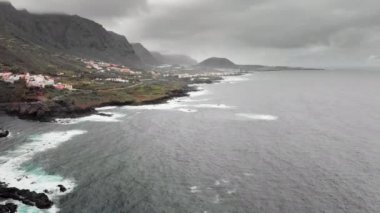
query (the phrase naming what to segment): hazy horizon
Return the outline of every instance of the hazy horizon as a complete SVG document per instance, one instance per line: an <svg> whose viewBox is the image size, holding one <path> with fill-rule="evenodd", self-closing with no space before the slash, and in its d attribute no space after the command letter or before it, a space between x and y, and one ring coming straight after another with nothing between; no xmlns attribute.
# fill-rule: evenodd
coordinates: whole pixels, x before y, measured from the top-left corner
<svg viewBox="0 0 380 213"><path fill-rule="evenodd" d="M377 25L380 2L370 0L360 4L353 0L324 0L316 2L289 0L257 0L253 1L245 0L234 1L220 0L209 0L205 1L195 0L182 1L160 0L140 0L80 1L14 0L9 0L18 9L26 9L31 12L42 13L55 13L76 14L97 21L106 28L126 36L130 42L140 42L150 50L170 54L186 54L200 61L210 57L226 57L238 64L254 64L322 67L378 67L380 63L380 39L377 35L380 29Z"/></svg>

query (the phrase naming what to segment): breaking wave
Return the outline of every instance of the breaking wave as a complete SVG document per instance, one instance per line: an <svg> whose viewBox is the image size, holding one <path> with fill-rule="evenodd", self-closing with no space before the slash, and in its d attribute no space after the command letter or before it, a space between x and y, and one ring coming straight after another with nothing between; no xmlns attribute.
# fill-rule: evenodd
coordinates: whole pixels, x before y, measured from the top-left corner
<svg viewBox="0 0 380 213"><path fill-rule="evenodd" d="M30 142L24 144L13 150L6 152L4 155L0 157L0 169L1 173L0 182L4 182L10 187L16 187L20 189L26 189L40 193L41 193L45 190L49 191L48 195L50 199L54 200L61 196L71 192L75 186L74 180L65 178L58 175L51 175L42 169L31 164L25 166L24 164L32 159L34 155L57 147L61 144L72 139L73 137L87 133L86 131L78 130L69 130L71 131L57 132L53 132L32 136L29 138ZM23 209L27 212L38 212L41 211L33 207L25 206L20 206L19 213ZM61 192L57 186L61 184L65 186L68 190L65 192ZM54 206L47 212L57 212L58 208Z"/></svg>
<svg viewBox="0 0 380 213"><path fill-rule="evenodd" d="M102 115L96 114L84 117L78 118L67 118L55 119L55 122L62 124L75 124L85 122L117 122L121 121L119 119L126 116L125 114L115 113L107 112L103 112L104 114L108 114L106 115Z"/></svg>
<svg viewBox="0 0 380 213"><path fill-rule="evenodd" d="M96 108L97 111L101 111L114 109L118 108L115 106L105 106L107 107L102 107Z"/></svg>
<svg viewBox="0 0 380 213"><path fill-rule="evenodd" d="M244 119L256 120L260 120L271 121L278 120L278 117L273 115L259 114L242 113L237 113L239 114L235 114L239 117L246 118Z"/></svg>
<svg viewBox="0 0 380 213"><path fill-rule="evenodd" d="M204 108L219 109L230 109L235 108L234 106L230 106L223 104L197 104L199 105L194 105L194 107L199 108Z"/></svg>
<svg viewBox="0 0 380 213"><path fill-rule="evenodd" d="M222 81L221 79L221 83L228 83L232 84L236 83L250 80L249 78L242 76L226 76Z"/></svg>

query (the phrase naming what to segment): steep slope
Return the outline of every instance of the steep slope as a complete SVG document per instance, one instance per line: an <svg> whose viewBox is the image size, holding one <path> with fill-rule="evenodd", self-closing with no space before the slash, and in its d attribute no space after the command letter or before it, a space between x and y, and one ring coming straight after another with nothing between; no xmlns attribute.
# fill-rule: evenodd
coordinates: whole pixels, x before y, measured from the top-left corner
<svg viewBox="0 0 380 213"><path fill-rule="evenodd" d="M160 63L161 64L169 64L176 65L174 64L181 65L193 65L197 64L197 61L194 59L188 56L184 55L166 54L162 54L158 52L152 52L152 54Z"/></svg>
<svg viewBox="0 0 380 213"><path fill-rule="evenodd" d="M131 44L135 52L140 59L144 65L149 65L153 66L158 65L160 64L156 58L152 55L150 51L145 48L141 43L133 43Z"/></svg>
<svg viewBox="0 0 380 213"><path fill-rule="evenodd" d="M50 51L69 54L81 57L97 59L126 65L135 67L141 65L141 61L135 53L132 47L125 37L106 30L100 25L90 20L76 16L53 14L42 14L44 15L31 14L24 10L23 11L17 10L9 3L0 2L0 36L1 36L28 43L31 45L39 46Z"/></svg>
<svg viewBox="0 0 380 213"><path fill-rule="evenodd" d="M202 67L213 68L237 68L238 66L228 59L224 58L221 58L213 57L205 60L198 64L198 66Z"/></svg>

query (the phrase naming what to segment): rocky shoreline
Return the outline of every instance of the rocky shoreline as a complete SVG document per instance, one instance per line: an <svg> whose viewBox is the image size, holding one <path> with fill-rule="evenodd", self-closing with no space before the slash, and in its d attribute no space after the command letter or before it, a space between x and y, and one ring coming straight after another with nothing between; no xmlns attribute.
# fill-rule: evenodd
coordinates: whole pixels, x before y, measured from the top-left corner
<svg viewBox="0 0 380 213"><path fill-rule="evenodd" d="M12 203L7 203L3 205L0 204L0 213L15 213L17 210L17 205L16 205Z"/></svg>
<svg viewBox="0 0 380 213"><path fill-rule="evenodd" d="M8 103L0 105L0 110L5 112L9 115L16 116L21 119L41 121L42 122L49 122L54 121L55 118L75 118L90 115L98 112L94 109L98 107L113 106L136 105L142 105L157 104L164 103L173 98L179 97L183 97L188 96L188 92L196 91L195 87L186 86L186 87L180 89L168 91L165 95L151 99L140 101L132 101L120 102L116 101L100 103L92 105L91 104L84 106L79 106L72 102L67 101L63 100L55 100L32 102L24 102Z"/></svg>
<svg viewBox="0 0 380 213"><path fill-rule="evenodd" d="M54 203L53 203L45 193L39 193L24 189L20 189L13 187L8 187L7 184L3 183L0 182L0 199L9 200L13 200L21 202L26 205L33 206L34 206L40 209L48 209L52 207ZM5 212L16 212L18 206L10 202L9 202L4 205L0 205L0 213Z"/></svg>

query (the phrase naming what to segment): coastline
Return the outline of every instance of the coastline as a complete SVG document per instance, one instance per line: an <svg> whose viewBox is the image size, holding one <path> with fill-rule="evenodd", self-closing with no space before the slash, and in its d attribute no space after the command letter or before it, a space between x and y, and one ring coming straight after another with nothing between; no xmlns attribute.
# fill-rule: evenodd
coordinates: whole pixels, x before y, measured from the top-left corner
<svg viewBox="0 0 380 213"><path fill-rule="evenodd" d="M110 116L97 109L102 107L123 106L138 106L162 104L166 103L176 98L185 97L189 96L193 92L201 91L198 85L205 84L211 84L209 83L201 83L197 82L192 84L185 84L182 88L169 91L164 95L151 99L144 100L140 102L106 102L99 105L92 105L85 109L67 108L57 108L59 109L63 109L63 111L56 111L57 114L40 114L36 113L28 114L32 111L28 111L28 106L18 106L17 111L6 111L5 105L0 106L1 110L0 113L5 113L12 116L16 116L22 119L46 122L54 122L59 118L78 118L96 114L102 116ZM52 191L45 189L34 191L30 188L15 184L9 185L11 181L9 183L4 179L1 180L4 182L0 182L0 205L0 209L4 208L9 212L16 212L20 205L25 205L42 209L49 209L54 206L56 199L52 199ZM59 183L63 185L55 185L55 191L60 191L61 194L69 191L72 190L72 186L63 183ZM42 103L22 103L28 105L33 112L38 112L38 107L47 107ZM211 83L220 83L226 80L227 76L220 80L216 80ZM18 181L17 179L12 181Z"/></svg>
<svg viewBox="0 0 380 213"><path fill-rule="evenodd" d="M165 93L158 96L151 97L140 100L115 101L115 100L93 103L88 103L79 105L69 101L61 100L54 100L30 102L0 103L0 112L8 115L18 117L19 119L43 122L53 122L57 119L72 118L78 118L95 114L107 116L96 110L97 108L113 106L138 106L162 104L166 103L171 100L176 98L189 96L189 93L199 91L198 86L196 85L207 84L211 84L224 82L229 77L244 76L252 73L238 73L240 74L228 75L212 79L187 82L180 87L167 90Z"/></svg>
<svg viewBox="0 0 380 213"><path fill-rule="evenodd" d="M89 103L83 106L79 106L72 103L61 100L53 101L24 102L8 103L4 103L0 105L0 111L10 116L15 116L20 119L44 122L51 122L58 118L76 118L100 113L95 109L100 107L115 106L125 106L129 105L134 106L147 105L160 104L165 103L170 100L174 98L190 96L189 95L190 92L197 91L197 88L188 84L187 84L179 89L169 90L163 95L138 101L134 100L130 101L107 101L93 104Z"/></svg>

